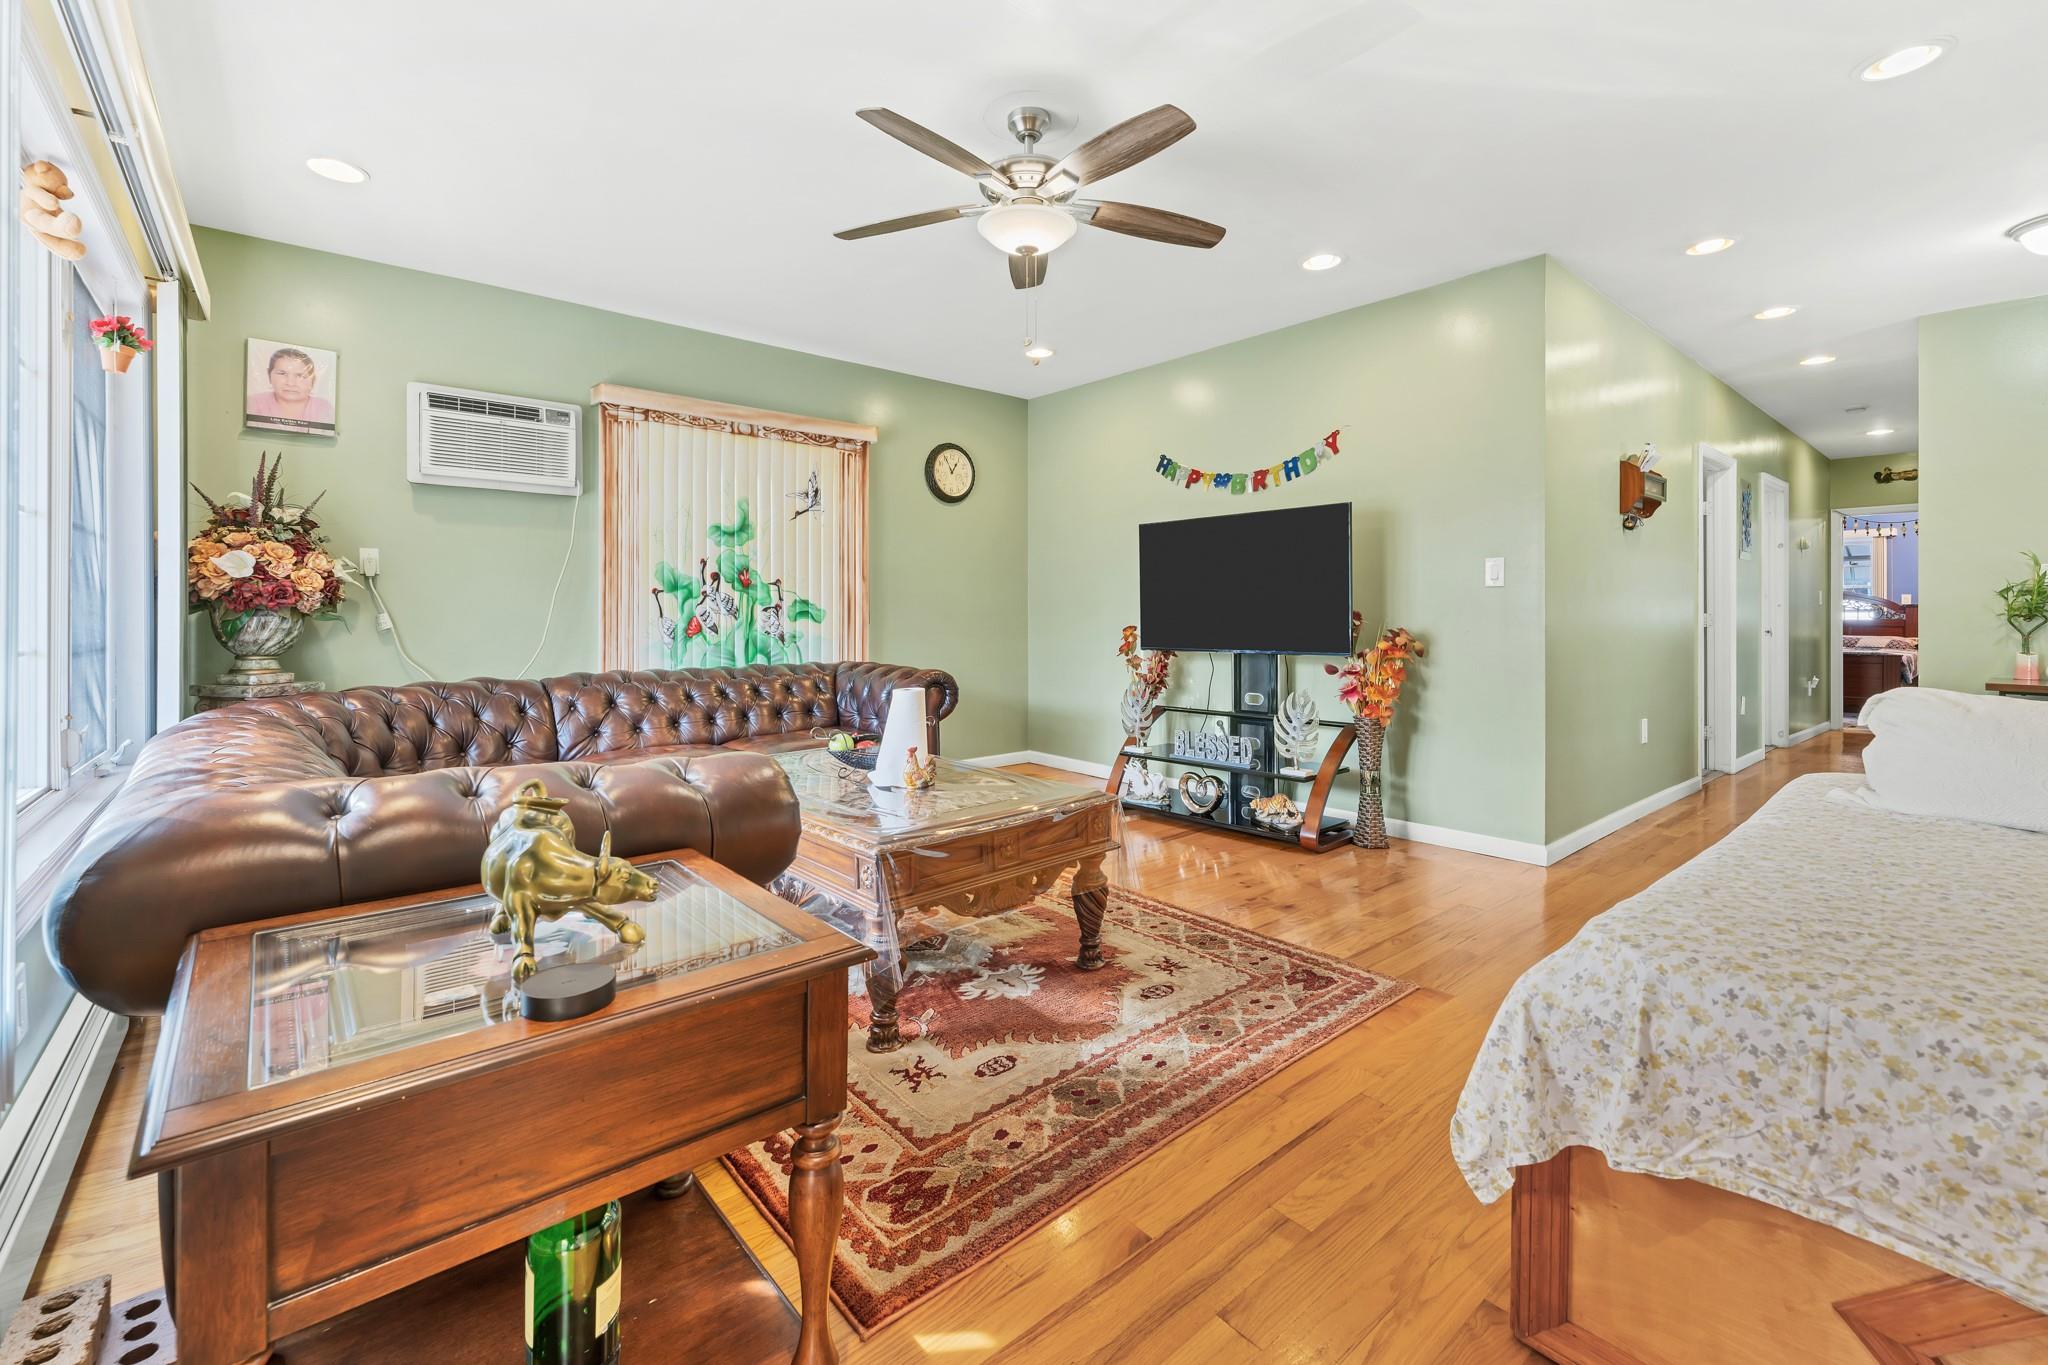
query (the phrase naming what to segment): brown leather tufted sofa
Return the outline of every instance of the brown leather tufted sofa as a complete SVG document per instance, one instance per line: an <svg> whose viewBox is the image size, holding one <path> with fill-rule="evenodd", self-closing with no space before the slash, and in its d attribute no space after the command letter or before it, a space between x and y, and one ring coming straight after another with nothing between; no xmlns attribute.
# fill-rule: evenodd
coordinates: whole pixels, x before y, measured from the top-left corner
<svg viewBox="0 0 2048 1365"><path fill-rule="evenodd" d="M350 690L240 703L174 725L145 745L121 793L95 824L64 874L46 920L48 951L62 973L85 997L117 1013L144 1014L163 1010L186 937L204 928L474 883L488 829L522 782L538 776L563 797L587 851L609 830L621 856L691 847L765 884L793 858L800 828L795 798L781 769L764 753L814 745L813 728L877 729L896 686L925 687L932 751L937 751L937 725L957 704L957 684L943 672L867 662L583 674L534 681L475 680Z"/></svg>

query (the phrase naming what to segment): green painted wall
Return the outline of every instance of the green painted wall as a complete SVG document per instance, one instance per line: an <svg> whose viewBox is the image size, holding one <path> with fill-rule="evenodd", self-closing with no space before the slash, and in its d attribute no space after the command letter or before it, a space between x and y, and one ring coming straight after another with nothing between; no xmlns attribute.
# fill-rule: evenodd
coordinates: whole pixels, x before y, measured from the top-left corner
<svg viewBox="0 0 2048 1365"><path fill-rule="evenodd" d="M1546 839L1555 839L1695 775L1699 765L1698 646L1698 560L1699 444L1706 442L1736 460L1738 480L1753 487L1764 472L1789 482L1790 724L1795 732L1825 719L1828 619L1818 596L1827 566L1828 461L1644 325L1554 262L1546 262L1545 563ZM1747 710L1738 722L1737 753L1748 754L1761 746L1761 559L1738 561L1737 688ZM1670 503L1634 532L1621 529L1617 498L1618 460L1647 441L1656 444L1670 489ZM1649 744L1639 738L1644 718L1649 720ZM1817 676L1822 683L1809 694L1804 680ZM1760 533L1761 488L1755 501Z"/></svg>
<svg viewBox="0 0 2048 1365"><path fill-rule="evenodd" d="M1389 815L1522 842L1540 842L1543 827L1542 524L1543 262L1534 259L1034 400L1030 417L1030 748L1107 763L1118 745L1117 703L1126 677L1114 651L1120 627L1136 619L1136 527L1140 522L1347 500L1354 505L1355 601L1374 628L1391 621L1422 634L1430 654L1415 667L1389 742ZM1233 495L1174 487L1154 472L1159 454L1206 469L1245 470L1279 460L1342 424L1341 457L1278 493ZM1177 660L1174 699L1225 701L1230 659L1207 656ZM1318 659L1294 662L1294 684L1310 689L1325 717L1344 716ZM1283 587L1289 566L1189 564L1188 591L1216 574L1259 574ZM1482 587L1484 557L1506 557L1507 587Z"/></svg>
<svg viewBox="0 0 2048 1365"><path fill-rule="evenodd" d="M197 236L213 295L213 317L189 327L188 432L191 477L212 492L245 485L260 450L285 450L288 485L300 497L327 490L320 514L337 550L382 549L384 591L412 654L440 678L511 674L533 651L548 593L568 540L570 499L413 485L406 478L404 386L414 379L579 404L602 381L877 425L871 480L871 652L880 660L945 667L960 677L964 702L946 728L947 751L963 756L1019 750L1025 736L1025 404L1020 400L529 295L202 228ZM240 404L244 339L251 335L317 344L340 352L340 435L329 439L241 431ZM586 406L585 490L575 545L552 633L532 672L537 676L595 667L598 660L599 512L596 414ZM409 680L365 600L345 605L346 625L313 623L290 661L300 674L336 686ZM975 455L980 485L968 502L949 508L929 495L921 473L927 452L938 441L957 441ZM197 617L191 620L187 676L211 676L226 660Z"/></svg>
<svg viewBox="0 0 2048 1365"><path fill-rule="evenodd" d="M2048 552L2048 402L2048 297L1940 314L1920 320L1919 373L1922 453L1933 456L1934 473L1921 491L1921 681L1926 686L1980 693L1986 679L2011 676L2018 641L1997 612L1996 587L2029 571L2021 551ZM2048 636L2036 636L2035 652L2048 651Z"/></svg>
<svg viewBox="0 0 2048 1365"><path fill-rule="evenodd" d="M1919 468L1917 452L1829 461L1830 493L1829 507L1833 509L1914 506L1918 503L1918 483L1909 481L1879 484L1871 477L1882 469L1913 470Z"/></svg>

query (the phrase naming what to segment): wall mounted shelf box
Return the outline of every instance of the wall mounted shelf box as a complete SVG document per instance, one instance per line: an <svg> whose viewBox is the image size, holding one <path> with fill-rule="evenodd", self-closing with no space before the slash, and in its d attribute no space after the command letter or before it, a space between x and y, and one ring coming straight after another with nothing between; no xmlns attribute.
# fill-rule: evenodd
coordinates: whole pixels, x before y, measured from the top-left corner
<svg viewBox="0 0 2048 1365"><path fill-rule="evenodd" d="M1647 471L1637 464L1623 458L1620 462L1619 508L1624 530L1633 530L1650 517L1666 501L1667 487L1665 475Z"/></svg>

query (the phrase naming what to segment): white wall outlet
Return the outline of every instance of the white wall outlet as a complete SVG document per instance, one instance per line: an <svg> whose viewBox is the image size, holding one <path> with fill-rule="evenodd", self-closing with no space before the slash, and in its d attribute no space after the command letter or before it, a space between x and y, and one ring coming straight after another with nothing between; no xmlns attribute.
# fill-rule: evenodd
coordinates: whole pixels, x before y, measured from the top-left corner
<svg viewBox="0 0 2048 1365"><path fill-rule="evenodd" d="M1640 719L1640 743L1645 744L1649 744L1649 722L1646 716Z"/></svg>
<svg viewBox="0 0 2048 1365"><path fill-rule="evenodd" d="M1746 716L1746 695L1739 697L1739 715Z"/></svg>
<svg viewBox="0 0 2048 1365"><path fill-rule="evenodd" d="M1487 557L1484 562L1484 587L1503 587L1505 583L1505 561L1503 557Z"/></svg>
<svg viewBox="0 0 2048 1365"><path fill-rule="evenodd" d="M366 576L376 576L380 571L380 549L373 547L361 547L358 552L357 563L360 572Z"/></svg>

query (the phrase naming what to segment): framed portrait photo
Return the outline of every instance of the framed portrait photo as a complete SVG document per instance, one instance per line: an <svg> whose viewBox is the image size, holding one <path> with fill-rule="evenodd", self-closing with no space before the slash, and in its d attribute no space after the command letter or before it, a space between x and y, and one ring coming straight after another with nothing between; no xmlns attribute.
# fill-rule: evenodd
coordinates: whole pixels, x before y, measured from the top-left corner
<svg viewBox="0 0 2048 1365"><path fill-rule="evenodd" d="M244 428L330 436L337 434L338 390L338 353L324 348L248 337L247 341L244 389Z"/></svg>

